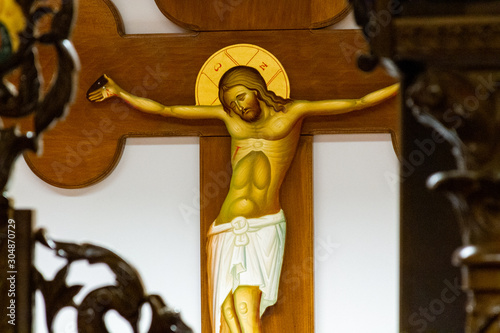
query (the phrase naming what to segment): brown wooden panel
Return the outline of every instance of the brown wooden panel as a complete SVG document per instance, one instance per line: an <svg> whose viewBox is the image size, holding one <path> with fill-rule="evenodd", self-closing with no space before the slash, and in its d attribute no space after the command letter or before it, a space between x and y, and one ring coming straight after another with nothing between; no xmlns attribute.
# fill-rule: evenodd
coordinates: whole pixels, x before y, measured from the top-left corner
<svg viewBox="0 0 500 333"><path fill-rule="evenodd" d="M309 117L304 121L302 129L302 134L306 134L310 135L317 134L344 134L367 133L387 133L391 134L393 146L396 154L400 156L400 147L401 143L399 138L400 134L400 120L397 112L400 108L401 103L399 97L386 101L383 105L377 106L358 112L334 116Z"/></svg>
<svg viewBox="0 0 500 333"><path fill-rule="evenodd" d="M179 1L165 0L155 0L158 6L165 16L182 27L196 31L222 31L304 29L325 27L334 23L343 18L349 9L348 0L343 0L326 1L322 0L275 0L271 1L265 0L215 0L211 1L199 0L183 0Z"/></svg>
<svg viewBox="0 0 500 333"><path fill-rule="evenodd" d="M291 99L317 100L339 98L356 98L391 84L395 81L380 70L365 74L356 67L355 52L365 45L359 31L287 31L210 32L193 35L124 35L119 16L109 0L88 0L79 2L79 15L74 34L74 43L81 60L81 69L75 101L68 116L44 136L44 155L39 157L29 153L26 157L28 164L38 176L51 185L67 188L84 187L100 181L113 170L121 155L125 138L135 136L216 136L227 135L224 125L217 121L186 121L141 113L116 100L94 105L85 99L85 92L102 73L107 73L123 87L138 95L148 97L167 105L195 104L195 80L201 67L212 54L228 45L242 43L255 44L273 53L280 61L286 70L291 84ZM398 108L394 102L387 102L371 109L335 117L313 118L305 121L303 134L351 132L387 132L396 133L399 127ZM24 129L31 128L27 119Z"/></svg>
<svg viewBox="0 0 500 333"><path fill-rule="evenodd" d="M320 28L328 26L338 22L344 18L349 12L351 8L347 0L328 1L322 0L310 0L311 8L311 28Z"/></svg>
<svg viewBox="0 0 500 333"><path fill-rule="evenodd" d="M267 309L262 319L264 332L291 332L314 333L314 322L313 227L312 148L312 136L302 136L299 142L297 152L282 186L281 195L281 203L287 219L287 229L284 264L283 264L278 301L276 305ZM230 137L201 137L200 142L201 225L200 229L201 233L202 311L202 333L211 333L207 291L206 235L210 226L218 214L223 201L227 193L229 183L224 181L230 173Z"/></svg>

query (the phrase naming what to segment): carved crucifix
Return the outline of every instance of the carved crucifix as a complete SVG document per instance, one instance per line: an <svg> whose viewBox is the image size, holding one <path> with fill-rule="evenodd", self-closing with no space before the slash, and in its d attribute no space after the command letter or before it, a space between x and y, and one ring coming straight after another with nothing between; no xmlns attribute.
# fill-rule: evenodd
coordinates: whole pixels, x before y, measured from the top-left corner
<svg viewBox="0 0 500 333"><path fill-rule="evenodd" d="M278 65L258 59L256 68L241 65L230 68L227 63L238 63L237 58L243 56L250 63L256 58L260 58L265 51L249 45L234 45L217 52L223 58L218 62L210 63L198 77L211 79L212 74L223 74L217 85L219 97L207 99L212 105L184 106L165 106L152 100L132 95L106 76L101 77L89 90L88 97L91 101L100 102L112 97L118 97L140 111L172 118L191 119L218 119L224 122L231 138L231 158L232 174L228 193L214 222L209 229L207 237L208 274L212 330L218 332L221 325L226 332L260 332L260 317L268 306L275 304L278 298L278 288L283 258L286 230L285 214L281 208L279 192L286 173L293 159L300 136L301 124L306 117L314 115L338 115L374 106L397 94L398 90L397 84L369 94L360 99L309 101L292 100L275 94L269 87L279 80L275 78L286 76ZM265 72L268 67L278 67L270 70L267 82L258 70ZM288 89L288 81L281 85Z"/></svg>
<svg viewBox="0 0 500 333"><path fill-rule="evenodd" d="M82 71L75 106L65 123L60 124L45 139L45 153L43 157L28 156L28 164L41 178L54 185L68 188L86 186L102 179L111 171L118 160L126 137L137 136L200 135L201 175L201 191L205 192L212 181L208 174L226 170L232 159L243 159L249 154L241 155L247 147L232 148L224 122L227 117L220 106L218 119L201 120L171 118L167 121L158 115L142 114L119 102L103 103L93 106L84 100L86 88L92 85L96 75L106 72L119 83L124 82L132 94L158 101L163 105L193 105L193 89L200 68L213 53L229 45L243 43L255 44L273 52L287 70L293 91L291 97L296 100L357 99L394 82L379 71L366 76L356 69L353 49L359 47L361 38L358 31L339 32L329 31L313 32L306 30L215 32L202 32L188 36L122 36L115 32L117 13L110 4L101 0L93 0L80 4L80 20L75 30L74 39L82 61ZM290 155L288 174L281 185L280 205L287 214L287 241L288 246L283 265L282 284L277 305L269 309L263 319L263 326L269 331L290 331L313 332L313 264L311 160L311 135L319 133L374 132L389 132L394 134L397 130L396 101L393 100L360 113L311 117L304 121L301 128L294 125L293 145L297 146L296 156ZM207 272L205 246L208 229L224 205L226 193L201 203L202 272ZM210 332L207 289L207 276L202 273L203 330ZM290 278L291 271L298 265L304 268L299 280ZM266 71L268 63L263 62L261 70ZM90 28L97 19L99 25ZM111 8L112 17L105 3Z"/></svg>

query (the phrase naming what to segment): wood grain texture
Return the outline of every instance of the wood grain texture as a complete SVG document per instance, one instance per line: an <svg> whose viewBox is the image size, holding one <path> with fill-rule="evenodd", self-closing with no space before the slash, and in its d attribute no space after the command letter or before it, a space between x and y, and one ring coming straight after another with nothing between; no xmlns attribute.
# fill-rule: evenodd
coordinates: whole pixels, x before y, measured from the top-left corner
<svg viewBox="0 0 500 333"><path fill-rule="evenodd" d="M287 225L285 255L280 282L279 296L277 304L267 309L262 319L264 332L291 332L314 333L314 266L313 227L312 136L303 135L300 139L296 154L282 186L280 200L287 219ZM201 137L200 144L201 227L201 256L202 324L202 333L211 333L207 291L207 275L206 235L210 226L217 216L229 187L222 179L230 174L230 137Z"/></svg>
<svg viewBox="0 0 500 333"><path fill-rule="evenodd" d="M349 5L347 0L326 1L322 0L276 0L272 1L264 0L184 0L180 1L164 0L155 0L158 7L167 18L184 28L196 31L223 31L256 30L307 29L325 27L341 20L349 10Z"/></svg>
<svg viewBox="0 0 500 333"><path fill-rule="evenodd" d="M80 0L79 15L74 34L74 43L81 59L81 69L75 101L68 116L44 136L43 156L26 155L27 163L40 178L54 186L66 188L76 188L88 186L101 180L111 172L119 160L127 137L178 136L219 136L228 135L223 123L215 120L191 121L175 119L141 113L116 99L96 104L88 102L85 97L86 91L102 73L107 73L124 88L138 95L156 100L166 105L193 105L195 101L195 84L198 73L205 61L215 52L229 45L241 43L255 44L273 53L286 69L291 85L291 99L318 100L338 98L359 98L370 92L392 84L395 80L380 70L365 74L356 67L356 51L365 47L359 31L303 31L299 30L228 32L212 32L184 35L124 35L121 20L109 0ZM303 123L303 134L351 133L385 132L393 134L394 139L399 130L398 102L394 99L373 108L339 116L309 118ZM30 129L30 120L26 119L24 129Z"/></svg>
<svg viewBox="0 0 500 333"><path fill-rule="evenodd" d="M348 1L344 0L331 1L317 0L310 0L311 12L311 24L309 28L322 28L336 23L342 20L350 11L351 7Z"/></svg>

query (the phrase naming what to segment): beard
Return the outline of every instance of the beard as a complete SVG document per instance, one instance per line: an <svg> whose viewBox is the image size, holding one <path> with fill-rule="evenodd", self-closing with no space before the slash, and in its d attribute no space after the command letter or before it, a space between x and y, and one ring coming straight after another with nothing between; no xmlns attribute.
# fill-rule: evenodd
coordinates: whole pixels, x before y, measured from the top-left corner
<svg viewBox="0 0 500 333"><path fill-rule="evenodd" d="M260 117L262 112L259 105L257 108L247 108L241 116L241 119L247 122L251 123L256 121L261 118Z"/></svg>
<svg viewBox="0 0 500 333"><path fill-rule="evenodd" d="M253 103L250 104L248 108L244 109L240 116L243 121L251 123L254 122L260 119L262 112L259 102L256 97Z"/></svg>

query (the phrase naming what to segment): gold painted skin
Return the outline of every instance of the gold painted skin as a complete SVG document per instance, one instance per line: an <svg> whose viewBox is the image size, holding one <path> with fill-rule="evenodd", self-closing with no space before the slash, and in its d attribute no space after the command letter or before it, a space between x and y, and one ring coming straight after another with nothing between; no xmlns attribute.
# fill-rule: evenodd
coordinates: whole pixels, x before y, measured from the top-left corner
<svg viewBox="0 0 500 333"><path fill-rule="evenodd" d="M228 194L215 221L216 225L230 222L236 217L241 216L253 218L276 213L280 211L279 192L281 184L293 158L300 135L301 125L304 118L310 115L327 115L347 113L374 105L398 93L399 84L393 85L369 94L360 99L329 100L321 101L293 101L286 105L286 112L278 112L258 99L256 93L243 86L236 86L225 91L224 98L232 108L232 114L227 114L221 105L213 106L165 106L151 100L132 95L121 88L108 77L108 81L105 86L89 94L90 101L98 102L114 96L121 98L140 111L171 117L190 119L204 119L215 118L224 121L232 139L231 150L233 173ZM248 112L244 110L248 108L254 108Z"/></svg>
<svg viewBox="0 0 500 333"><path fill-rule="evenodd" d="M204 119L213 118L223 120L232 139L231 148L232 177L228 194L215 221L216 225L232 222L235 217L255 218L280 212L279 189L294 156L299 138L303 119L311 115L331 115L345 113L369 107L395 95L400 87L396 84L369 94L360 99L329 100L321 101L292 101L285 105L285 112L279 112L259 99L256 92L241 85L237 85L227 90L223 96L224 100L231 108L231 113L226 113L221 105L213 106L165 106L151 100L132 95L121 88L108 77L108 82L102 87L88 94L89 101L99 102L114 96L121 98L140 111L171 117L190 119ZM261 332L259 309L261 293L257 286L239 286L234 292L229 294L222 305L222 332L240 333Z"/></svg>

